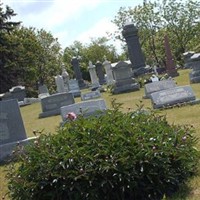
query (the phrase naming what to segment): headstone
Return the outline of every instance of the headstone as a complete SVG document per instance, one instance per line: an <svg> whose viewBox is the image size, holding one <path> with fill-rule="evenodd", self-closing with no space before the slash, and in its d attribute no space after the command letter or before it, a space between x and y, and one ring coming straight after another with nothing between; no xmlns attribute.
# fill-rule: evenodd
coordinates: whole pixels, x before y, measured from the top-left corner
<svg viewBox="0 0 200 200"><path fill-rule="evenodd" d="M81 92L79 86L78 81L74 79L70 79L69 82L69 93L72 93L74 97L80 97L81 96Z"/></svg>
<svg viewBox="0 0 200 200"><path fill-rule="evenodd" d="M47 86L45 85L39 85L38 89L39 91L39 93L38 98L41 99L46 97L49 96L49 92Z"/></svg>
<svg viewBox="0 0 200 200"><path fill-rule="evenodd" d="M39 118L50 117L48 116L59 115L60 113L60 107L68 105L73 104L75 103L74 98L72 93L60 93L52 95L51 95L45 98L41 99L41 103L42 113L39 114Z"/></svg>
<svg viewBox="0 0 200 200"><path fill-rule="evenodd" d="M98 78L96 72L96 71L95 67L96 69L95 65L93 65L91 61L89 61L89 65L88 68L91 80L92 88L98 88L100 86Z"/></svg>
<svg viewBox="0 0 200 200"><path fill-rule="evenodd" d="M62 71L62 75L64 86L65 91L68 92L69 90L69 75L63 65Z"/></svg>
<svg viewBox="0 0 200 200"><path fill-rule="evenodd" d="M126 41L128 48L129 58L131 61L133 68L134 73L137 77L138 76L145 73L145 61L144 56L142 52L141 47L139 40L138 33L138 29L134 26L135 25L131 22L128 23L127 22L123 28L122 34Z"/></svg>
<svg viewBox="0 0 200 200"><path fill-rule="evenodd" d="M192 86L178 86L180 87L176 87L165 90L160 91L152 93L151 95L151 99L153 107L153 108L157 109L158 108L163 108L179 104L185 103L189 103L193 104L195 103L199 103L199 100L197 101L194 93L191 87Z"/></svg>
<svg viewBox="0 0 200 200"><path fill-rule="evenodd" d="M27 138L22 118L19 107L18 102L16 99L11 99L13 100L0 101L0 161L1 161L6 157L11 154L14 149L17 145L19 143L25 143L29 141Z"/></svg>
<svg viewBox="0 0 200 200"><path fill-rule="evenodd" d="M79 64L79 59L77 57L73 57L71 63L73 67L73 70L75 74L75 77L78 82L79 86L81 89L86 87L86 85L83 80L81 70Z"/></svg>
<svg viewBox="0 0 200 200"><path fill-rule="evenodd" d="M150 78L152 82L160 81L159 80L159 78L155 75L153 74Z"/></svg>
<svg viewBox="0 0 200 200"><path fill-rule="evenodd" d="M169 40L167 35L166 34L164 38L164 42L166 57L166 70L168 75L172 77L179 76L179 73L177 72L175 63L173 58L172 55L170 47Z"/></svg>
<svg viewBox="0 0 200 200"><path fill-rule="evenodd" d="M10 89L9 88L9 92L7 92L3 95L2 100L17 99L19 101L23 101L26 96L26 94L25 87L20 85L19 86L15 86Z"/></svg>
<svg viewBox="0 0 200 200"><path fill-rule="evenodd" d="M56 85L57 87L57 91L58 93L62 93L66 92L64 85L63 77L61 75L57 75L55 78Z"/></svg>
<svg viewBox="0 0 200 200"><path fill-rule="evenodd" d="M107 85L113 85L115 81L114 80L113 76L112 67L111 63L109 62L105 56L104 57L105 61L103 63L104 69L105 67L106 75L106 81Z"/></svg>
<svg viewBox="0 0 200 200"><path fill-rule="evenodd" d="M90 92L81 94L81 100L84 101L93 99L98 98L102 97L101 96L100 91L98 90L97 90Z"/></svg>
<svg viewBox="0 0 200 200"><path fill-rule="evenodd" d="M190 59L190 65L192 69L191 73L189 74L190 82L191 83L200 83L200 53L196 53L192 55Z"/></svg>
<svg viewBox="0 0 200 200"><path fill-rule="evenodd" d="M172 80L161 80L163 81L159 81L150 83L144 85L145 97L146 98L150 98L150 96L152 93L168 89L176 87L176 83Z"/></svg>
<svg viewBox="0 0 200 200"><path fill-rule="evenodd" d="M112 92L114 94L139 90L140 87L138 83L136 83L135 79L132 78L132 70L131 66L127 63L123 61L120 61L114 66L112 68L115 81L114 86Z"/></svg>
<svg viewBox="0 0 200 200"><path fill-rule="evenodd" d="M106 82L103 70L103 66L101 62L99 61L97 61L96 64L96 70L100 85L102 85L106 83Z"/></svg>
<svg viewBox="0 0 200 200"><path fill-rule="evenodd" d="M191 60L191 56L192 56L196 53L193 51L189 51L184 53L183 54L184 64L184 68L187 68L185 69L190 68L193 66L191 64L193 63L189 60Z"/></svg>
<svg viewBox="0 0 200 200"><path fill-rule="evenodd" d="M81 102L66 106L61 107L61 115L63 122L66 120L66 115L70 112L72 112L76 114L76 115L80 115L81 114L85 117L87 117L95 114L98 115L97 112L97 111L101 111L104 112L107 108L104 100L102 99L97 99L99 100L95 100L85 101Z"/></svg>

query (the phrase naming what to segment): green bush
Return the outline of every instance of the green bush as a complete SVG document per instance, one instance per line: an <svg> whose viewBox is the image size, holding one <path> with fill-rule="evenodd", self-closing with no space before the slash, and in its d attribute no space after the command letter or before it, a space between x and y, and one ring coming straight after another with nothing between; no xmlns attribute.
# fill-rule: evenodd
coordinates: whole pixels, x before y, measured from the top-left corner
<svg viewBox="0 0 200 200"><path fill-rule="evenodd" d="M20 154L18 162L14 162L10 167L8 172L10 196L13 199L22 200L27 199L40 200L82 200L86 199L95 200L124 200L161 199L165 196L169 196L177 190L180 184L184 184L187 179L196 173L196 168L199 157L199 153L195 147L197 140L193 135L194 131L192 127L185 126L171 125L167 122L166 117L152 111L144 111L140 108L133 112L121 113L119 104L114 103L114 108L106 111L106 113L97 117L84 118L80 116L74 121L67 123L55 135L46 135L42 134L33 144L28 146L23 154Z"/></svg>

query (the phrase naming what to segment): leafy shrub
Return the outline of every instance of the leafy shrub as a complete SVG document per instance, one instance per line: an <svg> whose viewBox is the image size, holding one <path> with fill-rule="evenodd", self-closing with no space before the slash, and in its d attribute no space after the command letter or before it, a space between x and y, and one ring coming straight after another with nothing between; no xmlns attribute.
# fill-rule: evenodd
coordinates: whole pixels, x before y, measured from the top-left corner
<svg viewBox="0 0 200 200"><path fill-rule="evenodd" d="M158 114L152 111L144 111L140 108L134 112L122 113L120 110L120 105L114 102L113 108L97 118L93 117L85 118L79 116L77 120L69 122L54 135L42 135L33 144L28 146L24 154L21 154L17 163L13 163L8 172L10 194L11 198L19 200L30 199L36 200L40 199L45 200L49 199L64 200L82 200L87 199L94 200L113 199L111 200L157 199L162 199L163 195L168 196L177 190L180 184L184 183L190 177L196 173L196 168L199 156L197 149L195 147L197 140L193 135L194 131L192 127L185 126L171 125L167 122L166 117Z"/></svg>

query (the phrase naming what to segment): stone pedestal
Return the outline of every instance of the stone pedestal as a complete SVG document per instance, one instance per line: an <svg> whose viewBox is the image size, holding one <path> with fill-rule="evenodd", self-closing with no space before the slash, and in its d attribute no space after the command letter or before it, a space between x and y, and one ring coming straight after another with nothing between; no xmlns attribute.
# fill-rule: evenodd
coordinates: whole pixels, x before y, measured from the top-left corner
<svg viewBox="0 0 200 200"><path fill-rule="evenodd" d="M96 64L96 68L97 76L98 76L100 85L102 85L106 83L105 76L104 78L103 66L101 62L99 61L98 60Z"/></svg>
<svg viewBox="0 0 200 200"><path fill-rule="evenodd" d="M79 64L79 61L77 57L73 57L71 63L73 67L73 70L75 74L75 77L78 82L80 88L85 88L86 86L86 85L83 80L82 75Z"/></svg>
<svg viewBox="0 0 200 200"><path fill-rule="evenodd" d="M113 68L113 73L115 81L115 83L112 92L114 94L122 93L127 92L139 90L139 85L140 84L136 83L135 79L132 78L132 70L130 65L125 62L121 61L120 60Z"/></svg>
<svg viewBox="0 0 200 200"><path fill-rule="evenodd" d="M198 53L194 54L193 57L192 55L190 59L190 63L192 70L193 71L189 74L190 82L191 83L200 83L200 53Z"/></svg>
<svg viewBox="0 0 200 200"><path fill-rule="evenodd" d="M123 27L123 29L122 34L126 41L128 48L129 58L133 66L133 71L136 76L137 76L141 75L145 73L145 60L142 52L140 43L139 42L138 31L132 22L128 23Z"/></svg>
<svg viewBox="0 0 200 200"><path fill-rule="evenodd" d="M166 69L167 73L169 76L174 77L179 76L179 73L177 72L175 63L173 58L172 55L170 47L169 40L167 35L165 35L164 42L166 57Z"/></svg>
<svg viewBox="0 0 200 200"><path fill-rule="evenodd" d="M106 76L106 81L107 85L113 85L115 81L114 81L112 69L111 63L105 58L104 57L105 61L103 63L104 69L105 67L106 74L107 78Z"/></svg>

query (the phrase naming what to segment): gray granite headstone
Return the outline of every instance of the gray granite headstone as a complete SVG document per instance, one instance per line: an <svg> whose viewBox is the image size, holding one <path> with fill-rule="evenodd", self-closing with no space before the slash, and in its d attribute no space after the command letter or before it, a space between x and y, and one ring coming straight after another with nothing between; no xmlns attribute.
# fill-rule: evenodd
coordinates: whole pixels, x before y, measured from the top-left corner
<svg viewBox="0 0 200 200"><path fill-rule="evenodd" d="M68 105L73 104L75 103L74 99L73 94L69 93L60 93L56 94L46 97L42 99L41 98L41 103L42 113L39 114L39 118L47 117L55 115L59 115L60 113L60 107Z"/></svg>
<svg viewBox="0 0 200 200"><path fill-rule="evenodd" d="M150 96L153 92L157 92L159 91L168 89L176 87L176 83L172 80L161 80L163 81L158 81L150 83L144 85L145 97L146 98L150 98Z"/></svg>
<svg viewBox="0 0 200 200"><path fill-rule="evenodd" d="M122 61L119 61L116 65L112 67L114 79L115 79L115 84L114 82L112 93L115 94L126 92L134 91L139 90L139 84L137 83L136 82L134 78L132 78L132 69L130 65L126 62Z"/></svg>
<svg viewBox="0 0 200 200"><path fill-rule="evenodd" d="M200 83L200 53L196 53L192 55L190 59L190 65L192 69L192 71L189 75L190 81L190 83Z"/></svg>
<svg viewBox="0 0 200 200"><path fill-rule="evenodd" d="M10 91L6 93L5 94L2 99L5 100L13 99L17 99L19 101L23 101L26 96L26 94L25 87L20 85L19 86L15 86L8 90Z"/></svg>
<svg viewBox="0 0 200 200"><path fill-rule="evenodd" d="M27 138L24 126L21 115L17 100L16 99L12 99L14 100L0 101L0 144L3 144L16 141L25 139Z"/></svg>
<svg viewBox="0 0 200 200"><path fill-rule="evenodd" d="M81 92L79 86L78 81L74 79L70 79L69 82L69 93L71 93L75 96L73 97L80 97L81 96Z"/></svg>
<svg viewBox="0 0 200 200"><path fill-rule="evenodd" d="M100 91L99 90L95 90L97 91L94 91L86 93L81 94L81 100L85 101L88 100L97 98L101 97Z"/></svg>
<svg viewBox="0 0 200 200"><path fill-rule="evenodd" d="M87 117L93 115L97 113L97 111L102 111L102 112L106 110L107 108L104 100L103 99L99 99L97 100L93 100L85 101L81 102L66 106L61 107L61 115L63 122L66 120L66 116L69 112L73 112L77 115L83 114L83 116Z"/></svg>
<svg viewBox="0 0 200 200"><path fill-rule="evenodd" d="M191 87L192 86L178 86L180 87L176 87L165 90L160 91L152 93L151 95L151 99L153 106L153 108L160 108L172 106L177 104L190 102L194 102L196 99L195 95Z"/></svg>
<svg viewBox="0 0 200 200"><path fill-rule="evenodd" d="M27 138L22 118L19 107L18 102L16 99L11 99L13 100L0 101L0 161L2 161L7 157L11 155L13 150L15 149L18 144L22 145L26 144L31 140L35 138Z"/></svg>

